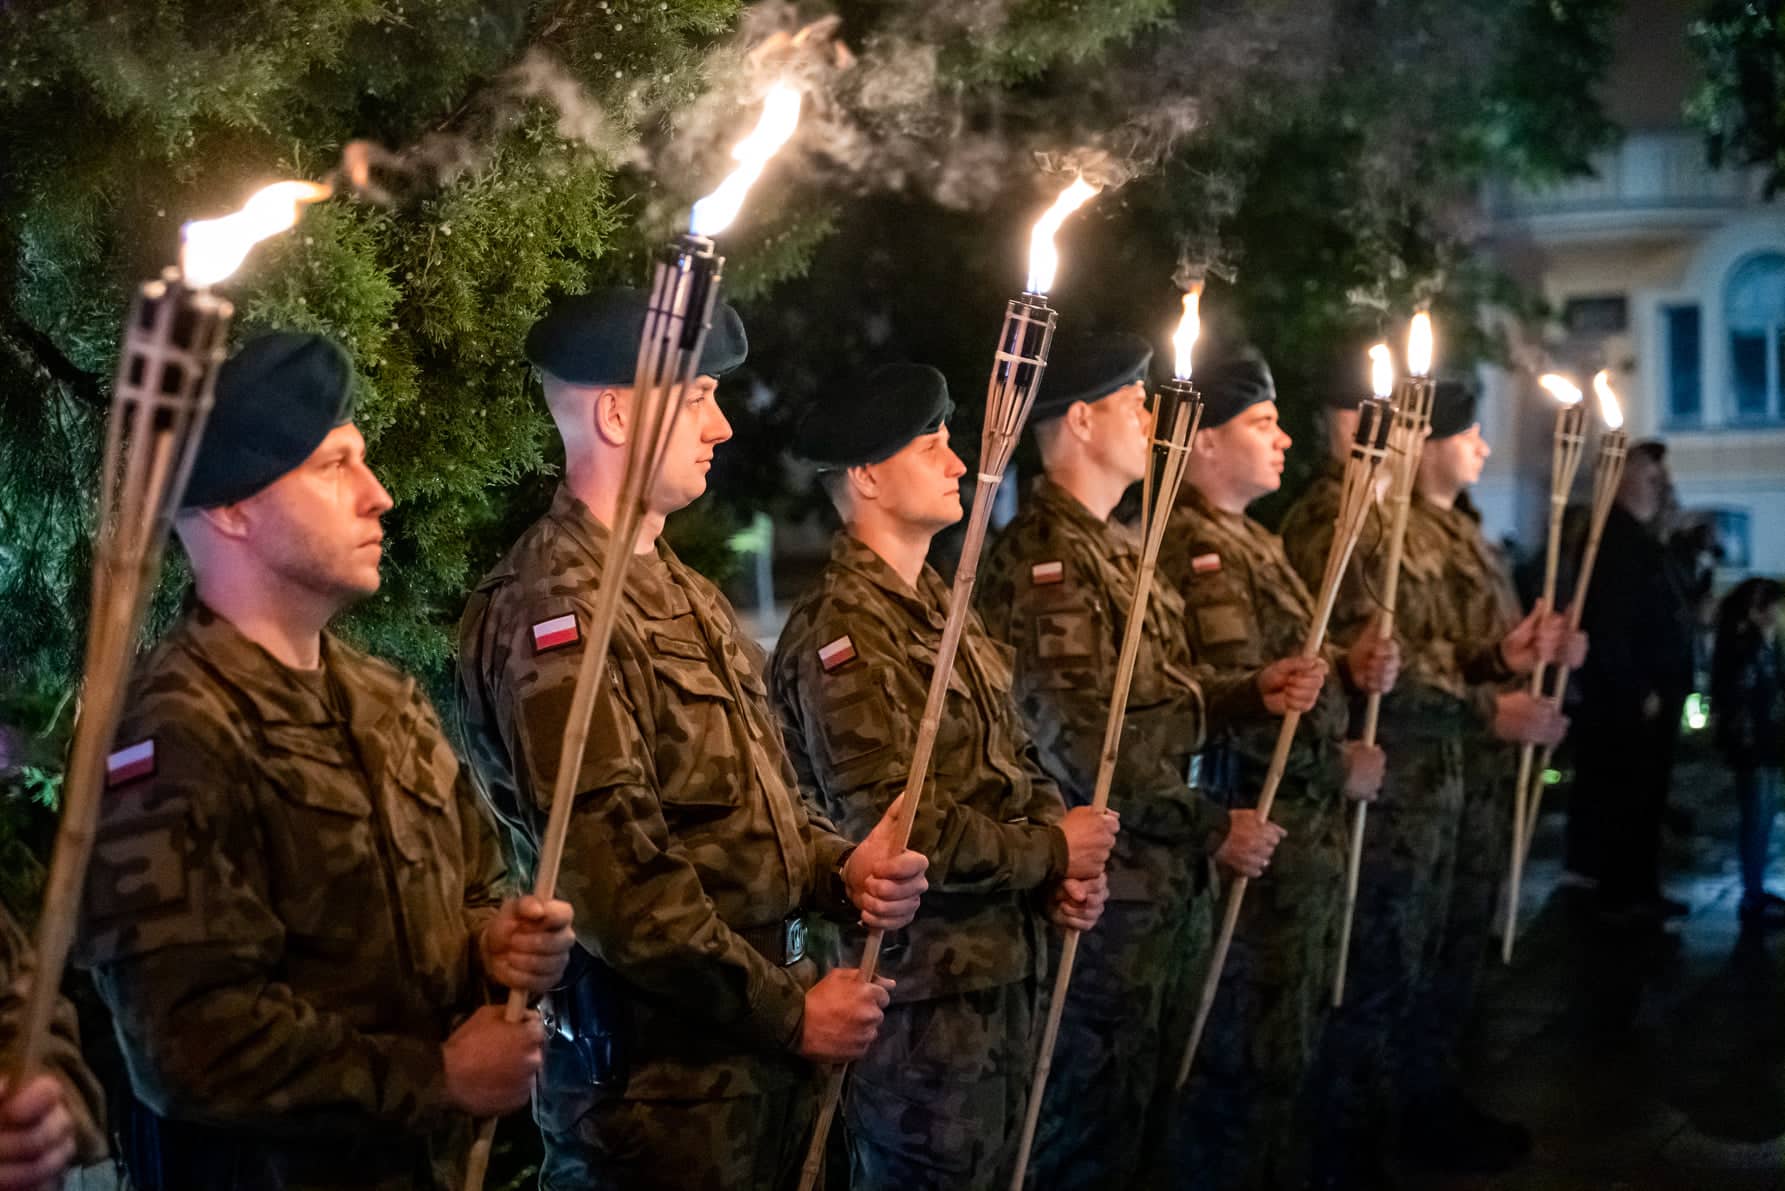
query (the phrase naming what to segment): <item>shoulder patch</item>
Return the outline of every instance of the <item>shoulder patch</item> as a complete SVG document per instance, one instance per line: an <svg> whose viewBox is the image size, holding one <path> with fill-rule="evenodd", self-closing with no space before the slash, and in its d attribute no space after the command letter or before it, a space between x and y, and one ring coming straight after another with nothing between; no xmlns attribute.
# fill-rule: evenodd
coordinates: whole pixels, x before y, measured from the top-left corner
<svg viewBox="0 0 1785 1191"><path fill-rule="evenodd" d="M532 625L531 630L535 654L541 653L575 643L581 639L575 613L568 613Z"/></svg>
<svg viewBox="0 0 1785 1191"><path fill-rule="evenodd" d="M818 657L824 671L828 673L856 657L856 650L850 637L846 634L820 647L818 651Z"/></svg>
<svg viewBox="0 0 1785 1191"><path fill-rule="evenodd" d="M1219 553L1210 552L1194 556L1191 560L1192 572L1196 574L1210 573L1221 570L1222 562Z"/></svg>
<svg viewBox="0 0 1785 1191"><path fill-rule="evenodd" d="M1064 578L1064 565L1062 561L1053 560L1034 564L1031 568L1031 583L1036 586L1055 584L1062 582Z"/></svg>
<svg viewBox="0 0 1785 1191"><path fill-rule="evenodd" d="M154 739L151 737L111 753L106 760L106 788L115 788L153 775L156 770L156 752Z"/></svg>

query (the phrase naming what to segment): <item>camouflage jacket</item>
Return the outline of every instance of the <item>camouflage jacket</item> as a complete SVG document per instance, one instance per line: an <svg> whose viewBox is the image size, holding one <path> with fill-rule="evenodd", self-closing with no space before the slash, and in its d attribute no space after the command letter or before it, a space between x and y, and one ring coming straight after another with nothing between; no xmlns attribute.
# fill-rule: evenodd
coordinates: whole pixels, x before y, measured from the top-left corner
<svg viewBox="0 0 1785 1191"><path fill-rule="evenodd" d="M213 1130L215 1150L236 1149L230 1186L310 1188L455 1186L472 1124L445 1100L441 1044L460 1019L486 999L475 939L498 908L502 871L494 837L462 778L435 714L412 679L324 634L322 668L309 674L290 670L202 605L188 612L141 666L113 754L86 891L80 953L106 999L137 1097L162 1116Z"/></svg>
<svg viewBox="0 0 1785 1191"><path fill-rule="evenodd" d="M64 1100L75 1126L78 1162L88 1164L101 1160L106 1154L104 1097L100 1085L83 1060L74 1006L59 996L42 1056L43 1068L56 1076L64 1087ZM32 944L6 907L0 903L0 1055L9 1054L15 1044L36 969Z"/></svg>
<svg viewBox="0 0 1785 1191"><path fill-rule="evenodd" d="M976 589L976 602L990 632L1016 649L1014 694L1043 764L1073 805L1088 805L1093 798L1121 645L1139 574L1140 548L1132 532L1117 522L1098 520L1070 493L1043 475L1036 479L1021 510L989 549ZM1227 811L1189 786L1190 760L1202 744L1206 711L1182 628L1183 601L1175 590L1156 580L1151 586L1112 782L1111 804L1124 818L1110 870L1111 896L1121 900L1157 900L1184 886L1189 864L1218 847L1227 830Z"/></svg>
<svg viewBox="0 0 1785 1191"><path fill-rule="evenodd" d="M1313 620L1314 598L1286 558L1281 540L1249 517L1217 509L1187 484L1171 516L1158 566L1183 596L1186 607L1185 625L1200 671L1212 683L1255 674L1273 661L1300 653ZM1339 750L1348 728L1349 710L1340 679L1344 671L1335 650L1324 651L1333 669L1314 709L1302 717L1277 801L1280 808L1300 800L1317 809L1328 809L1343 780ZM1223 746L1226 791L1241 805L1253 805L1275 747L1281 720L1267 713L1259 701L1250 716L1228 720L1215 742Z"/></svg>
<svg viewBox="0 0 1785 1191"><path fill-rule="evenodd" d="M575 907L578 941L615 971L627 997L628 1098L692 1099L757 1093L808 1077L811 1066L794 1054L814 965L807 959L785 966L753 944L806 907L850 915L838 873L850 845L801 804L763 682L763 654L742 631L723 596L661 544L630 564L604 690L596 699L558 893ZM560 747L609 533L566 487L474 592L461 623L459 689L474 771L530 875L556 776Z"/></svg>
<svg viewBox="0 0 1785 1191"><path fill-rule="evenodd" d="M889 939L883 972L898 981L893 999L903 1002L1003 985L1042 974L1045 954L1034 892L1066 874L1066 837L1051 825L1065 812L1059 790L1041 768L1011 697L1011 651L988 636L977 616L969 614L949 684L949 694L910 844L930 857L929 890L917 919L900 937ZM904 787L948 606L949 589L927 565L914 592L873 550L846 533L838 533L820 579L794 605L773 657L773 690L802 787L853 837L865 836ZM854 954L860 940L844 940Z"/></svg>
<svg viewBox="0 0 1785 1191"><path fill-rule="evenodd" d="M1415 494L1411 505L1396 598L1395 636L1402 653L1402 670L1394 691L1383 698L1381 714L1386 736L1397 740L1445 738L1463 729L1479 729L1492 717L1492 695L1510 675L1500 662L1497 645L1512 623L1502 615L1511 608L1510 595L1474 521L1464 513L1439 508ZM1336 601L1329 635L1337 642L1350 642L1380 616L1390 522L1389 509L1375 505L1369 514ZM1332 460L1286 516L1282 535L1287 553L1299 574L1310 586L1320 581L1334 534L1342 467Z"/></svg>

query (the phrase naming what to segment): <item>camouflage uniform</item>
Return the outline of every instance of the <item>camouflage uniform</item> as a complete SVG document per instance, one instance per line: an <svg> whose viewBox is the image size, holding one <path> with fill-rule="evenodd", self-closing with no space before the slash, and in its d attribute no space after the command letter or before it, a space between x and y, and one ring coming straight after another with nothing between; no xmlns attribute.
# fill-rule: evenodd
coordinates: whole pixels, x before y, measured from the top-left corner
<svg viewBox="0 0 1785 1191"><path fill-rule="evenodd" d="M1027 1095L1037 985L1046 963L1042 892L1067 872L1065 834L1051 826L1064 812L1059 791L1040 768L1011 698L1011 654L970 617L962 637L928 783L916 819L910 847L929 855L929 890L915 923L887 940L881 971L898 982L879 1038L865 1059L855 1064L846 1108L857 1187L1001 1188L1007 1184ZM914 591L868 547L842 532L816 585L795 603L774 655L773 687L801 783L852 836L865 836L903 787L947 609L948 588L927 566ZM843 941L849 955L859 953L860 933Z"/></svg>
<svg viewBox="0 0 1785 1191"><path fill-rule="evenodd" d="M1281 1186L1296 1177L1295 1113L1325 1016L1334 954L1344 859L1341 748L1349 721L1337 657L1329 652L1334 669L1315 707L1303 716L1271 816L1288 832L1265 877L1252 883L1245 900L1217 999L1193 1069L1177 1166L1211 1189ZM1216 509L1193 488L1186 488L1168 526L1159 566L1185 598L1187 633L1207 686L1219 681L1253 691L1251 708L1219 717L1214 785L1239 806L1254 806L1282 721L1266 712L1249 681L1270 661L1299 653L1312 623L1314 598L1286 559L1280 540L1248 517Z"/></svg>
<svg viewBox="0 0 1785 1191"><path fill-rule="evenodd" d="M795 1051L815 966L800 947L806 907L853 917L839 873L850 844L807 813L797 794L761 674L763 658L718 591L661 544L631 562L605 690L596 700L558 892L575 907L578 942L599 962L626 1071L592 1087L568 1039L553 1034L535 1110L548 1146L542 1184L548 1187L778 1186L795 1177L815 1111L815 1069ZM476 588L460 625L460 692L476 777L511 835L521 869L533 869L608 533L569 489L560 489L550 509Z"/></svg>
<svg viewBox="0 0 1785 1191"><path fill-rule="evenodd" d="M75 1009L66 999L59 997L41 1058L42 1068L55 1075L64 1087L64 1102L74 1123L78 1163L86 1164L100 1161L106 1155L104 1099L101 1087L82 1059ZM32 943L4 905L0 903L0 1056L11 1053L36 971Z"/></svg>
<svg viewBox="0 0 1785 1191"><path fill-rule="evenodd" d="M161 1118L162 1185L174 1188L454 1188L473 1125L446 1101L441 1044L460 1020L486 999L475 939L498 909L501 867L492 831L479 812L433 711L412 679L324 634L318 671L286 668L210 610L198 605L181 620L140 669L122 726L115 773L105 797L85 897L81 956L109 1008L137 1098Z"/></svg>
<svg viewBox="0 0 1785 1191"><path fill-rule="evenodd" d="M1162 1118L1187 1032L1179 1008L1196 995L1191 980L1207 935L1209 855L1226 835L1227 811L1191 789L1186 779L1205 727L1203 700L1182 628L1183 603L1175 589L1153 584L1110 796L1124 823L1108 868L1111 896L1096 930L1082 937L1029 1170L1037 1187L1118 1186L1143 1176L1163 1135ZM1037 478L1021 511L991 547L978 586L977 603L991 633L1017 649L1014 692L1043 764L1073 805L1089 805L1093 795L1121 642L1138 575L1139 547L1126 526L1096 519L1073 495L1044 476Z"/></svg>

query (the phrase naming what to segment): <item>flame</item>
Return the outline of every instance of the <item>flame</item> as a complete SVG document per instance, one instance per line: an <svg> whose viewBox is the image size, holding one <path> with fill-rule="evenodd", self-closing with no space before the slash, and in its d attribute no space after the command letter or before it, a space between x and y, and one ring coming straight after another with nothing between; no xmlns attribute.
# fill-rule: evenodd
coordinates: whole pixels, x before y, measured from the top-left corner
<svg viewBox="0 0 1785 1191"><path fill-rule="evenodd" d="M1572 406L1582 401L1584 395L1577 385L1562 375L1554 373L1546 373L1539 377L1539 384L1562 404Z"/></svg>
<svg viewBox="0 0 1785 1191"><path fill-rule="evenodd" d="M1593 376L1592 384L1599 403L1602 418L1609 430L1618 430L1622 428L1624 420L1619 401L1611 384L1609 371L1601 370Z"/></svg>
<svg viewBox="0 0 1785 1191"><path fill-rule="evenodd" d="M1201 283L1196 283L1184 294L1182 302L1183 313L1172 340L1175 354L1174 377L1187 381L1192 376L1193 349L1200 332L1199 302L1202 289Z"/></svg>
<svg viewBox="0 0 1785 1191"><path fill-rule="evenodd" d="M1407 364L1410 375L1422 378L1429 374L1433 358L1434 340L1431 322L1428 313L1422 310L1414 315L1410 324L1407 349Z"/></svg>
<svg viewBox="0 0 1785 1191"><path fill-rule="evenodd" d="M1374 396L1379 399L1388 399L1393 395L1395 376L1392 354L1386 343L1379 343L1367 349L1371 365L1371 382Z"/></svg>
<svg viewBox="0 0 1785 1191"><path fill-rule="evenodd" d="M1066 218L1098 193L1100 189L1080 177L1060 195L1053 205L1037 222L1032 230L1027 291L1036 294L1046 294L1052 289L1059 262L1058 251L1054 243L1054 237Z"/></svg>
<svg viewBox="0 0 1785 1191"><path fill-rule="evenodd" d="M182 271L185 281L198 289L218 284L235 272L254 245L295 225L303 206L328 198L332 189L325 185L302 181L285 181L267 186L254 194L239 211L214 219L187 222L182 229Z"/></svg>
<svg viewBox="0 0 1785 1191"><path fill-rule="evenodd" d="M791 137L798 123L801 107L801 94L787 83L777 83L765 96L761 115L755 128L733 148L731 157L741 163L712 193L694 203L689 228L692 234L711 237L724 231L737 217L749 189L760 176L769 160Z"/></svg>

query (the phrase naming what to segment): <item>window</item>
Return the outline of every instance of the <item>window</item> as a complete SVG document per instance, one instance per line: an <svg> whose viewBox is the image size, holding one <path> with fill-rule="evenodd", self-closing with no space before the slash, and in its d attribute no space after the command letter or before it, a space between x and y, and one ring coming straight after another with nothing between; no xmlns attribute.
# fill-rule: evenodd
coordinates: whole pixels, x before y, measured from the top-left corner
<svg viewBox="0 0 1785 1191"><path fill-rule="evenodd" d="M1624 333L1628 327L1628 302L1624 295L1597 295L1568 299L1564 307L1563 321L1570 334L1576 336L1601 336Z"/></svg>
<svg viewBox="0 0 1785 1191"><path fill-rule="evenodd" d="M1778 422L1785 419L1785 402L1781 395L1785 375L1785 254L1767 253L1747 258L1732 271L1724 295L1729 338L1730 386L1729 421L1736 423Z"/></svg>
<svg viewBox="0 0 1785 1191"><path fill-rule="evenodd" d="M1673 305L1662 308L1668 409L1668 422L1677 425L1693 425L1700 422L1703 414L1701 384L1700 308L1696 305Z"/></svg>

